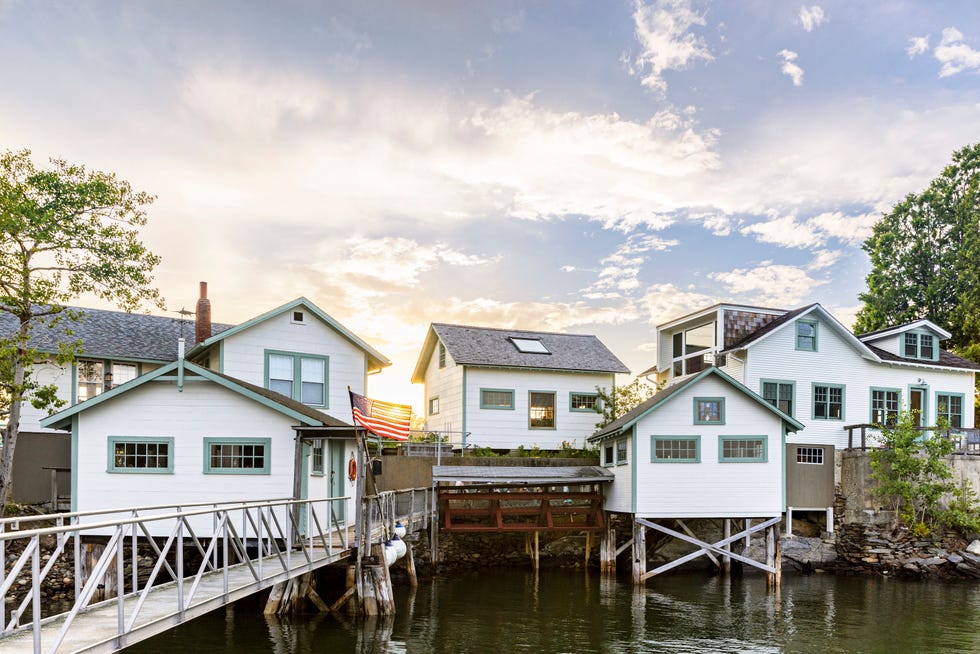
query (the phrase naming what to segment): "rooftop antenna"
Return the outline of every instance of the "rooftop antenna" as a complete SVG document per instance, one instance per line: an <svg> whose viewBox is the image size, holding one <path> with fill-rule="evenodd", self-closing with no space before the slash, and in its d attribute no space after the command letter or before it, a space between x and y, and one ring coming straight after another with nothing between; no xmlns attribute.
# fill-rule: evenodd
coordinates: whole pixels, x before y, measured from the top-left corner
<svg viewBox="0 0 980 654"><path fill-rule="evenodd" d="M180 310L174 311L180 315L179 322L179 328L180 334L179 336L182 340L184 337L184 325L186 321L186 317L195 315L194 311L186 310L183 306Z"/></svg>

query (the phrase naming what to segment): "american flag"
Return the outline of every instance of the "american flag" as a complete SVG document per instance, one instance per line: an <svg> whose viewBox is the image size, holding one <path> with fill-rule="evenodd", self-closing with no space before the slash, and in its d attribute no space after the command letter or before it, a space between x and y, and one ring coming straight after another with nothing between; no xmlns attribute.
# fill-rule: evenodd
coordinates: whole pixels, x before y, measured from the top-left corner
<svg viewBox="0 0 980 654"><path fill-rule="evenodd" d="M354 424L362 426L379 437L404 441L408 439L412 409L410 405L397 404L371 399L349 390Z"/></svg>

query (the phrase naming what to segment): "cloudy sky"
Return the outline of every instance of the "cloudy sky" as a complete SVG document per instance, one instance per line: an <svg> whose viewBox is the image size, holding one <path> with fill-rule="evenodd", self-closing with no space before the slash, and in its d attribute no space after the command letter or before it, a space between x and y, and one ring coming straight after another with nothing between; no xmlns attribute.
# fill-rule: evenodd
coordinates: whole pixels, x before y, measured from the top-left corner
<svg viewBox="0 0 980 654"><path fill-rule="evenodd" d="M30 148L39 162L55 156L109 171L156 195L144 241L164 259L156 279L171 311L195 304L198 280L208 280L215 320L236 323L303 294L395 361L372 381L372 395L420 404L420 389L408 383L428 323L433 321L598 334L635 373L652 364L654 325L718 300L791 308L817 300L850 325L869 264L860 246L878 217L903 195L920 189L943 168L954 150L980 140L980 4L974 2L830 1L808 4L777 1L622 0L547 2L47 2L0 0L0 149Z"/></svg>

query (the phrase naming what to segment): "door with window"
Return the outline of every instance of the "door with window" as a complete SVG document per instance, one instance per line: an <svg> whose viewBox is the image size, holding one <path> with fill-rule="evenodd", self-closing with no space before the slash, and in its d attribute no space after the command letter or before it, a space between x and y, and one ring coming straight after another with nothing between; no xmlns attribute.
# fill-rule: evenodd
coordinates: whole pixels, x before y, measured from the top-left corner
<svg viewBox="0 0 980 654"><path fill-rule="evenodd" d="M920 427L925 426L926 414L926 405L927 389L922 388L913 387L909 389L909 408L913 415L916 425Z"/></svg>
<svg viewBox="0 0 980 654"><path fill-rule="evenodd" d="M327 440L328 448L329 472L329 493L331 497L338 497L353 494L348 492L347 477L347 461L345 457L345 441L339 439L335 440ZM335 502L332 507L337 520L344 521L346 512L345 502Z"/></svg>

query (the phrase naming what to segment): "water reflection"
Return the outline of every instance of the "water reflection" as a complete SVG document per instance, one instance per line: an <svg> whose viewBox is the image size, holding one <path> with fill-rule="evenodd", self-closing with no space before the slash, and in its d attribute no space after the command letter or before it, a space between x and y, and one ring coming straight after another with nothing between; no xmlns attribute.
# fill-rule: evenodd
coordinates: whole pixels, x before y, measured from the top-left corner
<svg viewBox="0 0 980 654"><path fill-rule="evenodd" d="M253 601L206 615L170 633L133 647L131 652L179 652L188 651L271 653L337 651L364 654L392 654L409 652L504 654L509 652L550 653L729 652L979 652L980 588L971 583L940 584L826 576L784 577L780 593L767 592L764 575L733 578L676 575L652 579L646 588L634 589L629 579L615 579L570 572L485 571L421 584L415 592L407 586L395 588L398 612L394 617L357 620L344 616L312 615L297 619L261 618L261 604Z"/></svg>

